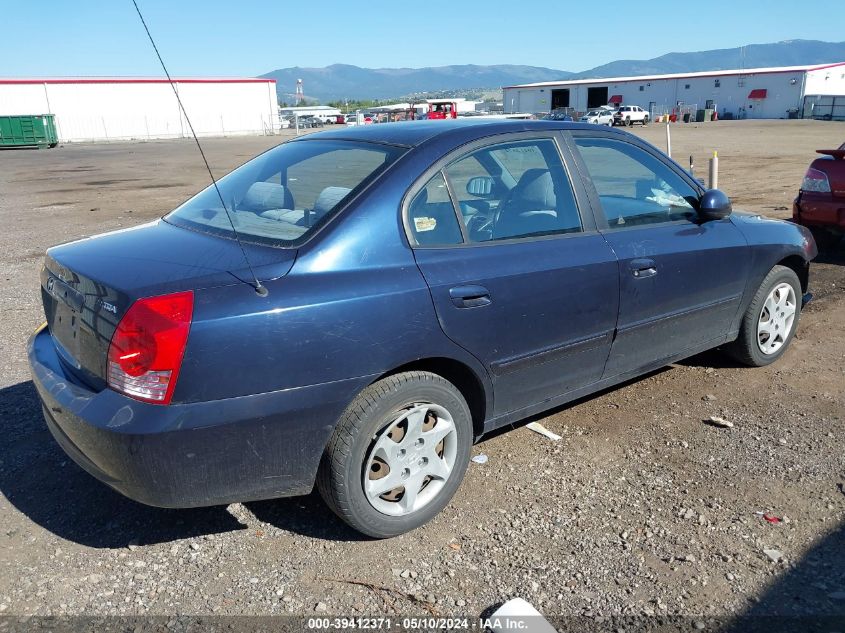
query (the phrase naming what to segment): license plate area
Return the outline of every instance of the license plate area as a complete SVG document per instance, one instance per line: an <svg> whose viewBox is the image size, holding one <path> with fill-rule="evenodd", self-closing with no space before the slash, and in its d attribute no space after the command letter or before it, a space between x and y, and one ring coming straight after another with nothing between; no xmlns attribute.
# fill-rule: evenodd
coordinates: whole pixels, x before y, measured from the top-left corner
<svg viewBox="0 0 845 633"><path fill-rule="evenodd" d="M76 369L82 369L78 360L79 354L79 314L69 306L61 302L57 302L51 330L57 349L64 360Z"/></svg>
<svg viewBox="0 0 845 633"><path fill-rule="evenodd" d="M45 290L52 305L52 310L47 310L48 324L58 351L63 360L76 369L81 369L79 361L81 312L84 305L84 296L64 282L49 274Z"/></svg>

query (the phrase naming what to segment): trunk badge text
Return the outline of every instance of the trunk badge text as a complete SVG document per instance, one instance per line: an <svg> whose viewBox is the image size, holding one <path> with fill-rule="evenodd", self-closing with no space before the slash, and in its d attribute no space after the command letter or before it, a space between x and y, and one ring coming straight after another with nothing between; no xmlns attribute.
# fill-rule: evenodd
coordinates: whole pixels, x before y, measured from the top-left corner
<svg viewBox="0 0 845 633"><path fill-rule="evenodd" d="M115 305L105 301L101 299L98 299L98 302L103 310L110 312L117 315L117 308Z"/></svg>

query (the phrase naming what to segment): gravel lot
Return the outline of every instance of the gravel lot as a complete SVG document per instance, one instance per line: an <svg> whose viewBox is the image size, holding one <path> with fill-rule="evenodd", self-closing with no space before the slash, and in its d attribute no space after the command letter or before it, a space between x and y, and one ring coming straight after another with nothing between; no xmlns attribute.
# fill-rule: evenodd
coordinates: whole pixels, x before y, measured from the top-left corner
<svg viewBox="0 0 845 633"><path fill-rule="evenodd" d="M555 443L522 427L484 440L473 451L489 457L487 464L473 463L453 503L425 528L389 541L365 541L334 518L317 496L184 511L154 509L128 501L88 476L62 453L45 429L24 356L25 339L42 319L37 278L43 251L52 244L144 221L164 213L206 183L204 172L192 141L63 146L52 150L0 151L0 258L4 282L0 305L0 415L4 435L0 450L0 613L21 615L268 614L478 614L511 597L522 596L547 615L688 615L703 619L736 614L845 616L845 254L827 255L811 269L811 287L817 298L804 312L796 339L783 361L764 369L740 368L713 351L553 412L541 422L563 438ZM738 207L788 218L791 200L815 149L843 142L845 124L803 121L737 121L672 127L675 158L694 154L700 176L713 149L719 149L722 185ZM203 144L217 175L279 141L279 138L207 139ZM653 125L633 131L663 147L664 126ZM718 428L702 422L713 414L731 421L734 428ZM782 520L771 524L758 511Z"/></svg>

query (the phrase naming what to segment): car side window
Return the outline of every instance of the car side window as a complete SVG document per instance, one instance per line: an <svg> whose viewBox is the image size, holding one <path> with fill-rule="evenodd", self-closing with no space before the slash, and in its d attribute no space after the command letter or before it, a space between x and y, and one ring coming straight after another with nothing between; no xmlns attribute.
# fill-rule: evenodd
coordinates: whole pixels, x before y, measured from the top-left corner
<svg viewBox="0 0 845 633"><path fill-rule="evenodd" d="M650 153L628 142L613 139L576 137L575 141L599 196L610 229L616 229L634 226L679 221L693 221L696 216L697 192L669 166Z"/></svg>
<svg viewBox="0 0 845 633"><path fill-rule="evenodd" d="M444 246L461 244L463 240L460 226L442 173L438 172L414 197L408 208L408 218L412 234L417 245L426 246Z"/></svg>
<svg viewBox="0 0 845 633"><path fill-rule="evenodd" d="M583 229L573 193L555 143L550 138L505 143L484 147L454 161L444 171L450 184L471 242L483 242L524 237L579 232Z"/></svg>

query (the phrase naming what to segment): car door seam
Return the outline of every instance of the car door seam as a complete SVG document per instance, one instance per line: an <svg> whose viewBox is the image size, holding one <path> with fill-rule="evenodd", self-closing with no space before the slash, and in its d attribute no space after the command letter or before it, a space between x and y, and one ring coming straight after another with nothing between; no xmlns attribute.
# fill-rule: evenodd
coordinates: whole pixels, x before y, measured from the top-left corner
<svg viewBox="0 0 845 633"><path fill-rule="evenodd" d="M492 386L493 379L486 365L470 350L450 336L445 327L435 301L432 288L419 263L416 256L416 249L411 248L412 256L416 267L425 286L431 306L438 323L439 328L445 337L459 348L465 352L477 362L485 373ZM490 411L494 411L495 401L495 389L491 389L490 398Z"/></svg>

